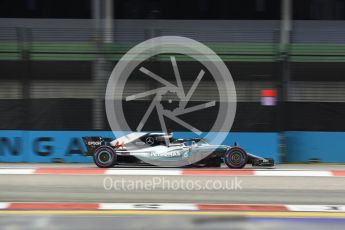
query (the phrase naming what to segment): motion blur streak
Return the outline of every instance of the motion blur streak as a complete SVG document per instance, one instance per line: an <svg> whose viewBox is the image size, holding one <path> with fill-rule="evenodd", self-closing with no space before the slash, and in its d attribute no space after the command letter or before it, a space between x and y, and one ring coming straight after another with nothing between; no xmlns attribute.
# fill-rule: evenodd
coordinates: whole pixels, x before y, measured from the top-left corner
<svg viewBox="0 0 345 230"><path fill-rule="evenodd" d="M289 218L295 218L299 217L302 218L306 217L325 218L345 218L345 213L335 213L313 212L250 212L242 211L238 212L234 211L219 211L215 212L207 211L197 211L199 212L191 211L162 211L122 210L30 210L22 211L24 210L16 211L5 211L1 210L0 215L6 214L7 215L53 215L92 215L200 215L200 216L204 215L223 216L221 215L232 216L238 216L261 217L266 217Z"/></svg>

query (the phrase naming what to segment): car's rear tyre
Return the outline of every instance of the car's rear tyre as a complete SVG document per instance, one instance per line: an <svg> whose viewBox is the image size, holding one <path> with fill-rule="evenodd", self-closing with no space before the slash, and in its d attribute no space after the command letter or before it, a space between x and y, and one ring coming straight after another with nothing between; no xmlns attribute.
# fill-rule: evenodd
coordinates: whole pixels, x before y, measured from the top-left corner
<svg viewBox="0 0 345 230"><path fill-rule="evenodd" d="M242 148L238 147L231 147L226 153L224 159L224 161L229 168L239 169L244 167L247 163L248 159L248 156L246 152Z"/></svg>
<svg viewBox="0 0 345 230"><path fill-rule="evenodd" d="M112 167L116 164L117 158L116 153L114 149L108 146L100 146L95 150L93 158L96 165L100 168L107 168Z"/></svg>

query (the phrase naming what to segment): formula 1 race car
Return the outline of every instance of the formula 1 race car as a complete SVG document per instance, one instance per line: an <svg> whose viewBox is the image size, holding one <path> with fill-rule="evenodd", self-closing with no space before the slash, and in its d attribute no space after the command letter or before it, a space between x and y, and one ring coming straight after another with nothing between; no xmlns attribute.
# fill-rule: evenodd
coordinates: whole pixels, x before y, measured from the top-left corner
<svg viewBox="0 0 345 230"><path fill-rule="evenodd" d="M186 165L193 166L220 167L223 161L229 168L239 169L244 167L249 162L254 166L269 167L274 166L274 160L270 158L264 158L248 153L236 144L234 146L218 145L217 146L208 144L203 138L179 139L173 139L172 134L158 133L153 133L135 132L114 140L110 138L98 137L82 137L87 149L86 156L92 156L96 165L101 168L107 168L122 164L149 165L150 160L155 159L161 162L169 162L176 160L187 159ZM187 162L191 159L191 164ZM147 162L145 159L149 159Z"/></svg>

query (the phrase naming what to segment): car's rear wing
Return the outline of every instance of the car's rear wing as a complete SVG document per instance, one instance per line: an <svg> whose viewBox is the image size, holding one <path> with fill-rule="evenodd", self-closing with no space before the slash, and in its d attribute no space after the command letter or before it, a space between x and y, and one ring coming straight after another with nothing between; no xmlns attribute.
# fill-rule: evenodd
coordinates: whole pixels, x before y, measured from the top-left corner
<svg viewBox="0 0 345 230"><path fill-rule="evenodd" d="M82 137L84 143L87 149L86 154L84 155L89 156L93 156L94 153L96 149L102 145L109 145L112 139L110 138L105 138L98 136L93 136L89 137Z"/></svg>

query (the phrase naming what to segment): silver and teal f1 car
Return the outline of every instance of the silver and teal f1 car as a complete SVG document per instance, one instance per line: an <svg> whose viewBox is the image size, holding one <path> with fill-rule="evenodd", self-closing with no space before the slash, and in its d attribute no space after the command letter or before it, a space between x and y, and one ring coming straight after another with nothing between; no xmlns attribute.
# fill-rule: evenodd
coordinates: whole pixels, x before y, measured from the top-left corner
<svg viewBox="0 0 345 230"><path fill-rule="evenodd" d="M229 168L237 169L245 167L246 164L250 163L254 166L269 167L274 166L274 160L270 158L265 158L254 155L247 152L242 148L234 144L234 146L220 145L210 145L205 140L200 138L182 139L177 139L173 138L172 134L135 132L113 140L111 138L97 137L82 137L87 149L86 156L92 156L96 165L101 168L107 168L122 164L149 165L152 160L156 160L160 162L169 162L185 160L185 165L193 166L220 167L223 161Z"/></svg>

